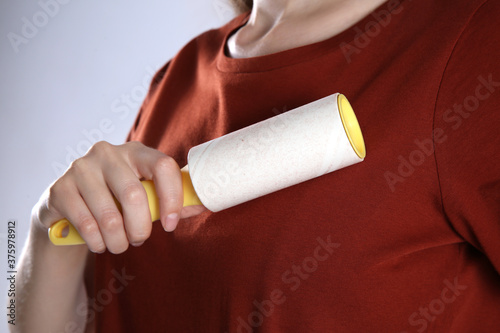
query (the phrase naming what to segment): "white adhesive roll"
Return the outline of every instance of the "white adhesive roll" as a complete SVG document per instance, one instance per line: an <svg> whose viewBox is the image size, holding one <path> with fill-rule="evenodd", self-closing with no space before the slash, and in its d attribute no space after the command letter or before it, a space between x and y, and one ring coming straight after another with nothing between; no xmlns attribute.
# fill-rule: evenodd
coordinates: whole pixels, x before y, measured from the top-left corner
<svg viewBox="0 0 500 333"><path fill-rule="evenodd" d="M265 195L362 161L365 156L365 147L359 126L353 111L345 96L337 93L210 141L192 148L188 155L189 173L195 190L203 205L211 211L216 212Z"/></svg>

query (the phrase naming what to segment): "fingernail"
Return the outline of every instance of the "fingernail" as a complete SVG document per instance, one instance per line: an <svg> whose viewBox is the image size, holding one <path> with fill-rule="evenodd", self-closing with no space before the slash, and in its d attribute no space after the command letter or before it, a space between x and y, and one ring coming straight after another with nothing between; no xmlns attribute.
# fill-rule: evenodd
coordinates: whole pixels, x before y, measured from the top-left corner
<svg viewBox="0 0 500 333"><path fill-rule="evenodd" d="M144 244L144 240L143 242L135 243L131 243L132 246L137 247L138 247Z"/></svg>
<svg viewBox="0 0 500 333"><path fill-rule="evenodd" d="M176 226L179 219L179 215L176 213L172 213L167 216L164 227L165 231L170 232L174 230Z"/></svg>

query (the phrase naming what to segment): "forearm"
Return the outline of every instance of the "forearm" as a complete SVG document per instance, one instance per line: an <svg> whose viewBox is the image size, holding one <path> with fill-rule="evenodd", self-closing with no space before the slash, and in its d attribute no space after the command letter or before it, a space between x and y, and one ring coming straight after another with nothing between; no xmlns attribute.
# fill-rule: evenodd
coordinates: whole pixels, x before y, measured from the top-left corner
<svg viewBox="0 0 500 333"><path fill-rule="evenodd" d="M87 297L84 281L84 273L86 261L89 252L86 246L57 247L51 244L48 239L46 231L35 223L32 223L30 234L19 264L16 285L17 292L15 298L17 308L16 325L11 325L11 332L84 332L86 321Z"/></svg>

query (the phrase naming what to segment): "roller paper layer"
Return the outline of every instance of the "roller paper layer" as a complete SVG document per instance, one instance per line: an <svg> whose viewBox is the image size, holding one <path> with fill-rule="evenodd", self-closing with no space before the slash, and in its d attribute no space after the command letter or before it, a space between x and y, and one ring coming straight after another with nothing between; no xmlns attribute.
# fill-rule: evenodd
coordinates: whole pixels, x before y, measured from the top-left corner
<svg viewBox="0 0 500 333"><path fill-rule="evenodd" d="M345 167L362 161L365 155L361 134L353 112L344 96L340 94L334 94L311 103L194 147L189 152L188 157L189 173L196 192L203 205L213 212L219 211ZM348 137L349 130L346 126L346 117L339 114L339 103L341 109L349 108L361 138L362 152L356 152Z"/></svg>

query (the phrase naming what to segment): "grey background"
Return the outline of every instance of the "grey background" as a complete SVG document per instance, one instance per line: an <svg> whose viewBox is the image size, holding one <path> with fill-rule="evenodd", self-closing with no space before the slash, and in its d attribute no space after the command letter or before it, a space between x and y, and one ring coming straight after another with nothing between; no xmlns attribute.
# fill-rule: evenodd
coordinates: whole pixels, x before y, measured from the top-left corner
<svg viewBox="0 0 500 333"><path fill-rule="evenodd" d="M139 1L93 1L64 0L18 1L9 0L0 2L0 81L1 198L0 203L0 281L1 299L5 300L7 293L7 221L16 219L16 252L18 260L27 235L31 209L47 186L61 175L71 160L85 152L91 143L101 139L117 144L122 143L133 121L153 72L159 68L193 37L210 28L221 26L235 15L227 0L202 0L174 1L155 0ZM7 332L6 315L0 321L0 332ZM10 40L20 38L24 41L17 45ZM125 102L126 95L130 96L129 102Z"/></svg>

